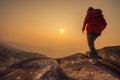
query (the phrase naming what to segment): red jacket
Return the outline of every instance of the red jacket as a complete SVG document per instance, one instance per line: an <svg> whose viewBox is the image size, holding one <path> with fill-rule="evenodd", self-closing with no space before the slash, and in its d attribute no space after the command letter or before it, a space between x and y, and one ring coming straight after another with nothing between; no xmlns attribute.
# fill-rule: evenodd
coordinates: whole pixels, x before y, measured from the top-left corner
<svg viewBox="0 0 120 80"><path fill-rule="evenodd" d="M94 9L93 11L89 11L86 16L84 22L83 29L87 28L86 29L87 33L93 32L99 34L100 35L105 28L107 24L105 20L103 14L102 16L102 11L99 9Z"/></svg>

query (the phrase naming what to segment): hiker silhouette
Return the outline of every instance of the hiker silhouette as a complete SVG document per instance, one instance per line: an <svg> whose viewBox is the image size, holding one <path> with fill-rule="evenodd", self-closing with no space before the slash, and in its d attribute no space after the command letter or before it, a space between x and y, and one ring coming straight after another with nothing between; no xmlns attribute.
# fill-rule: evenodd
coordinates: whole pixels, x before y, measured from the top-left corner
<svg viewBox="0 0 120 80"><path fill-rule="evenodd" d="M89 7L87 11L87 12L83 25L82 30L83 34L86 28L87 34L87 38L88 44L90 51L90 55L89 55L91 59L89 61L93 64L97 64L98 58L98 54L94 46L94 43L97 38L101 35L102 31L106 28L107 24L107 23L102 13L102 10L100 9L94 9L93 7Z"/></svg>

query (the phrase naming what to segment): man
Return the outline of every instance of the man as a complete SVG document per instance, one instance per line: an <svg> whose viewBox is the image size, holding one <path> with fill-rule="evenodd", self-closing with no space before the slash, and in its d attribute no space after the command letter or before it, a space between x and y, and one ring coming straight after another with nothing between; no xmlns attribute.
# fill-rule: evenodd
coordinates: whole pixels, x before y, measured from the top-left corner
<svg viewBox="0 0 120 80"><path fill-rule="evenodd" d="M89 7L87 11L87 15L86 15L82 29L83 34L85 29L86 29L87 33L87 35L88 45L90 50L90 54L89 57L90 55L90 60L89 61L93 64L97 64L98 58L98 54L94 46L94 43L98 36L100 36L102 32L105 28L107 25L106 21L105 20L101 10L99 9L94 9L93 7Z"/></svg>

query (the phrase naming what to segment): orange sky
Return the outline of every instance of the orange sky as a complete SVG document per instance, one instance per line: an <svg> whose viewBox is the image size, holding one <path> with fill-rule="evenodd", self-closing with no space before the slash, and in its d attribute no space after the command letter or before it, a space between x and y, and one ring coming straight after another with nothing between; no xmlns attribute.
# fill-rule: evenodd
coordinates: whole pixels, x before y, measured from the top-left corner
<svg viewBox="0 0 120 80"><path fill-rule="evenodd" d="M89 6L93 6L95 8L99 8L103 10L103 13L107 21L108 25L101 36L96 41L96 48L98 49L103 47L106 46L120 45L120 38L119 34L120 26L119 21L120 23L120 11L119 6L120 0L41 0L37 1L33 0L34 1L24 0L17 0L13 1L7 0L1 0L0 3L0 40L2 40L9 41L7 42L15 45L13 46L23 49L42 53L48 56L55 57L60 57L80 52L84 52L88 50L88 48L86 38L86 34L82 34L81 30L85 15L86 15L86 11ZM61 34L59 30L64 29L64 33Z"/></svg>

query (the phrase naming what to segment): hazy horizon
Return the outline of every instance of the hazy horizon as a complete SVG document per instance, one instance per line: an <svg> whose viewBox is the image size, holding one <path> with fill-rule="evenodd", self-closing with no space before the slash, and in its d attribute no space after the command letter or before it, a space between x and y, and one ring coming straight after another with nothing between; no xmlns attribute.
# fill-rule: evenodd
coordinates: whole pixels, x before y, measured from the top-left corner
<svg viewBox="0 0 120 80"><path fill-rule="evenodd" d="M96 40L95 44L97 49L102 48L106 46L109 46L120 45L120 38L119 34L120 26L119 22L120 16L119 17L120 12L119 7L120 0L92 0L41 0L37 1L33 0L28 1L26 0L19 0L15 1L11 0L0 0L0 40L8 41L13 42L14 46L16 43L16 47L27 50L39 52L48 56L53 57L60 57L70 55L76 53L89 51L86 38L86 32L83 34L81 30L86 13L87 9L89 6L93 6L94 8L98 8L102 9L103 13L104 16L108 24L106 28L103 32L101 36Z"/></svg>

